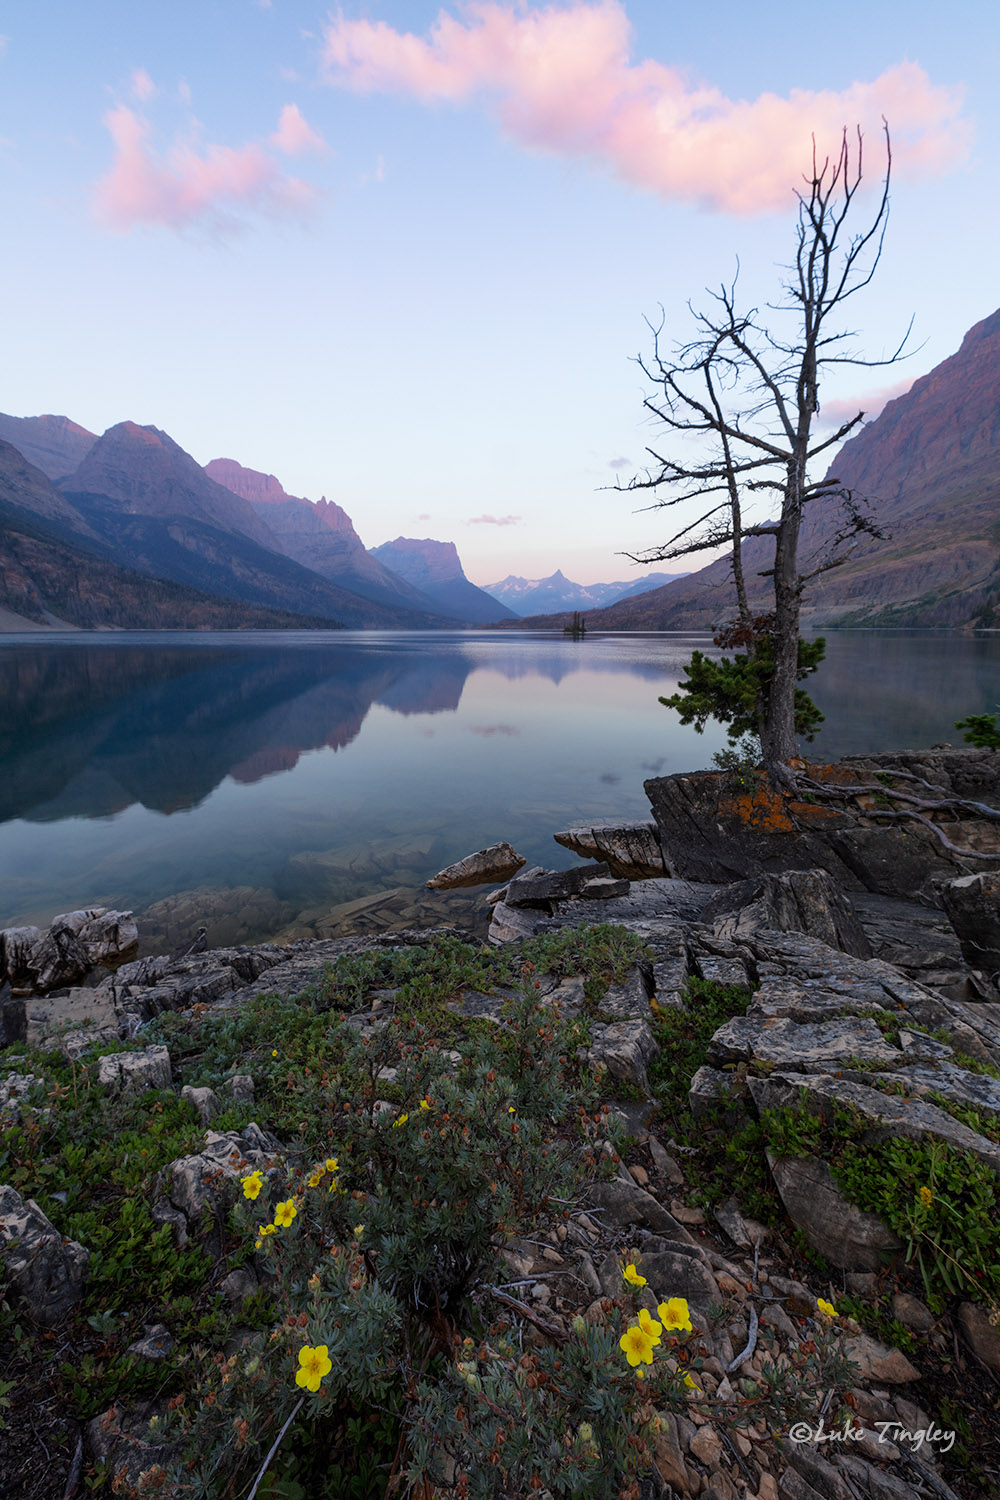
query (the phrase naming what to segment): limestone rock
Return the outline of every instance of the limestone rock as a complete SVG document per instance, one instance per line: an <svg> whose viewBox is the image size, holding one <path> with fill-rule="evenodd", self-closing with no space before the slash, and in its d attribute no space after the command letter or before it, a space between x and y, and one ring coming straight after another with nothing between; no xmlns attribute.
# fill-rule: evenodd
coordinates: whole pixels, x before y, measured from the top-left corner
<svg viewBox="0 0 1000 1500"><path fill-rule="evenodd" d="M620 1020L635 1020L648 1021L652 1015L646 974L641 966L634 966L623 984L610 986L598 1003L600 1014Z"/></svg>
<svg viewBox="0 0 1000 1500"><path fill-rule="evenodd" d="M891 1304L893 1316L907 1328L917 1333L925 1333L933 1326L935 1319L934 1315L926 1305L917 1297L907 1292L899 1292L893 1295Z"/></svg>
<svg viewBox="0 0 1000 1500"><path fill-rule="evenodd" d="M582 889L579 897L584 900L608 900L628 896L630 889L630 883L628 879L607 877L600 877L590 880Z"/></svg>
<svg viewBox="0 0 1000 1500"><path fill-rule="evenodd" d="M606 878L611 874L607 864L600 863L559 871L543 871L539 873L525 873L517 876L509 883L505 899L507 904L513 906L540 906L547 910L549 903L580 895L584 889L592 881Z"/></svg>
<svg viewBox="0 0 1000 1500"><path fill-rule="evenodd" d="M168 1358L174 1347L175 1341L168 1328L162 1324L145 1324L142 1338L129 1345L127 1350L128 1354L154 1361L161 1361Z"/></svg>
<svg viewBox="0 0 1000 1500"><path fill-rule="evenodd" d="M210 1087L194 1087L186 1084L181 1091L181 1097L191 1104L203 1124L209 1125L214 1117L223 1111L223 1103Z"/></svg>
<svg viewBox="0 0 1000 1500"><path fill-rule="evenodd" d="M845 1353L859 1367L860 1377L864 1380L887 1384L903 1384L920 1378L920 1373L899 1349L884 1344L866 1335L845 1338Z"/></svg>
<svg viewBox="0 0 1000 1500"><path fill-rule="evenodd" d="M555 841L582 857L606 862L614 876L638 880L664 876L672 873L664 858L655 822L626 824L606 824L576 827L553 835Z"/></svg>
<svg viewBox="0 0 1000 1500"><path fill-rule="evenodd" d="M886 1064L891 1065L900 1060L899 1050L887 1043L874 1020L864 1017L848 1017L817 1023L801 1022L749 1014L729 1021L717 1031L708 1048L709 1063L715 1065L751 1059L778 1067L794 1067L799 1071L827 1071L852 1060L865 1061L875 1067Z"/></svg>
<svg viewBox="0 0 1000 1500"><path fill-rule="evenodd" d="M759 879L730 887L708 903L700 918L719 935L736 940L759 928L802 931L833 947L861 958L872 957L872 949L863 927L850 901L825 869L815 869L762 875Z"/></svg>
<svg viewBox="0 0 1000 1500"><path fill-rule="evenodd" d="M44 1080L33 1074L20 1074L12 1072L0 1080L0 1111L8 1121L21 1119L25 1111L24 1101L35 1085L39 1084Z"/></svg>
<svg viewBox="0 0 1000 1500"><path fill-rule="evenodd" d="M469 855L445 868L426 882L427 888L438 890L463 888L504 880L513 875L525 864L525 860L508 842L503 841Z"/></svg>
<svg viewBox="0 0 1000 1500"><path fill-rule="evenodd" d="M150 1088L169 1088L171 1084L171 1061L167 1047L154 1045L140 1051L110 1054L99 1058L98 1082L113 1091L125 1094L135 1094Z"/></svg>
<svg viewBox="0 0 1000 1500"><path fill-rule="evenodd" d="M673 1297L685 1298L703 1317L711 1305L721 1303L723 1298L709 1269L701 1260L676 1246L664 1251L641 1254L637 1263L637 1269L646 1279L654 1297L658 1300L667 1300Z"/></svg>
<svg viewBox="0 0 1000 1500"><path fill-rule="evenodd" d="M963 954L970 967L993 977L1000 971L1000 870L994 869L953 880L941 886L940 895L945 911L961 945Z"/></svg>
<svg viewBox="0 0 1000 1500"><path fill-rule="evenodd" d="M967 1343L976 1355L994 1370L1000 1370L1000 1329L992 1323L986 1310L982 1307L964 1300L958 1307L958 1320Z"/></svg>
<svg viewBox="0 0 1000 1500"><path fill-rule="evenodd" d="M27 1014L24 1000L11 998L8 989L4 998L5 986L0 985L0 1049L25 1040L27 1036Z"/></svg>
<svg viewBox="0 0 1000 1500"><path fill-rule="evenodd" d="M642 1226L668 1238L690 1241L690 1237L669 1211L654 1197L636 1184L619 1179L611 1182L596 1183L591 1187L589 1197L594 1209L599 1210L608 1222L619 1228L630 1226Z"/></svg>
<svg viewBox="0 0 1000 1500"><path fill-rule="evenodd" d="M90 1252L78 1243L64 1238L32 1199L23 1200L13 1187L3 1184L0 1188L0 1255L13 1285L28 1304L33 1317L43 1326L50 1327L60 1322L82 1297Z"/></svg>
<svg viewBox="0 0 1000 1500"><path fill-rule="evenodd" d="M586 1056L591 1066L603 1064L613 1076L637 1087L648 1097L650 1090L647 1068L649 1062L660 1053L650 1025L643 1020L625 1020L608 1024L596 1023L592 1024L592 1042Z"/></svg>
<svg viewBox="0 0 1000 1500"><path fill-rule="evenodd" d="M235 1197L237 1180L253 1169L268 1170L277 1155L277 1144L255 1124L250 1124L241 1132L218 1133L208 1129L205 1144L201 1152L174 1161L167 1170L168 1191L172 1204L183 1213L189 1222L196 1219L207 1208L214 1209Z"/></svg>
<svg viewBox="0 0 1000 1500"><path fill-rule="evenodd" d="M902 1249L902 1242L882 1220L848 1202L840 1192L826 1163L814 1158L776 1158L768 1152L768 1160L777 1189L789 1217L804 1233L812 1246L836 1267L851 1271L875 1271L881 1269L887 1257Z"/></svg>
<svg viewBox="0 0 1000 1500"><path fill-rule="evenodd" d="M228 1087L234 1099L240 1101L253 1102L255 1096L254 1081L251 1075L236 1074L228 1080Z"/></svg>
<svg viewBox="0 0 1000 1500"><path fill-rule="evenodd" d="M53 989L77 983L98 965L114 967L132 957L137 950L138 932L131 913L112 911L102 907L94 907L56 916L46 931L31 927L7 929L0 936L0 985L6 979L15 990L44 994Z"/></svg>
<svg viewBox="0 0 1000 1500"><path fill-rule="evenodd" d="M692 1077L688 1094L689 1109L696 1120L711 1114L721 1105L726 1103L734 1088L735 1080L734 1075L703 1064Z"/></svg>
<svg viewBox="0 0 1000 1500"><path fill-rule="evenodd" d="M541 913L509 905L504 899L494 905L490 924L487 935L490 942L497 946L507 942L518 941L534 935L540 924Z"/></svg>

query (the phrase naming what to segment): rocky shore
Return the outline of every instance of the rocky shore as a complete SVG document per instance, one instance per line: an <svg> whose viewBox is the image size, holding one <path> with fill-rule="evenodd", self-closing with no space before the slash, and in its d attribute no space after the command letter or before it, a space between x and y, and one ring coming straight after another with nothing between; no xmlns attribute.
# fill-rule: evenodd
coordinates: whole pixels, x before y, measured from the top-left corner
<svg viewBox="0 0 1000 1500"><path fill-rule="evenodd" d="M586 971L539 973L538 998L561 1018L587 1021L586 1064L629 1142L605 1148L617 1165L552 1231L524 1223L502 1252L515 1283L511 1316L527 1345L559 1346L579 1317L597 1327L620 1315L623 1263L631 1255L646 1284L640 1300L654 1316L660 1298L683 1297L691 1313L700 1392L685 1410L660 1411L641 1494L722 1500L895 1500L989 1494L1000 1481L998 1277L984 1277L971 1247L984 1226L969 1217L969 1253L950 1278L935 1281L920 1211L948 1193L953 1162L987 1186L1000 1176L1000 874L991 854L1000 853L1000 773L990 752L948 750L806 768L817 797L792 804L734 774L662 778L646 784L656 819L647 824L566 830L555 838L590 862L566 871L527 870L509 845L479 863L479 878L500 867L508 882L490 893L490 944L500 957L608 924L631 937L637 957L595 1000ZM113 1102L172 1092L204 1133L198 1149L164 1163L144 1190L155 1225L168 1226L178 1251L215 1232L212 1294L236 1310L267 1283L259 1263L227 1271L221 1222L242 1171L267 1171L296 1148L270 1117L259 1061L231 1057L215 1087L192 1082L191 1047L148 1040L167 1015L181 1028L244 1013L260 996L316 998L342 965L402 950L433 953L443 934L425 929L306 943L240 945L130 960L126 914L92 914L44 934L0 935L2 976L12 992L65 974L99 929L110 935L97 984L70 986L75 1022L49 1039ZM0 1188L0 1247L11 1299L40 1330L67 1327L84 1301L92 1248L61 1234L56 1204L8 1184ZM730 1416L781 1369L801 1369L832 1326L821 1306L848 1305L835 1329L854 1372L834 1406L819 1389L809 1421L732 1423ZM61 1411L68 1451L132 1484L165 1456L148 1429L157 1402L124 1401L84 1423ZM847 1119L859 1153L924 1151L941 1176L917 1191L906 1230L873 1190L861 1203L846 1190L835 1142ZM720 1151L726 1136L761 1142L775 1215L765 1225L734 1174L731 1193L708 1200L698 1179L700 1134ZM511 987L461 984L440 997L461 1060L463 1028L509 1026ZM0 1075L0 1113L18 1127L45 1116L44 1075L9 1065ZM703 1059L680 1084L670 1079L676 1041L703 1024L708 995L727 996L728 1014L704 1033ZM359 995L349 1020L374 1038L396 1012L402 990L374 986ZM34 998L9 992L1 1015L12 1057L27 1037ZM154 1364L176 1341L169 1325L149 1320L129 1353ZM47 1490L23 1475L11 1495L33 1500L64 1494L66 1466ZM254 1116L238 1129L213 1129L237 1100ZM469 869L441 873L440 885L468 883Z"/></svg>

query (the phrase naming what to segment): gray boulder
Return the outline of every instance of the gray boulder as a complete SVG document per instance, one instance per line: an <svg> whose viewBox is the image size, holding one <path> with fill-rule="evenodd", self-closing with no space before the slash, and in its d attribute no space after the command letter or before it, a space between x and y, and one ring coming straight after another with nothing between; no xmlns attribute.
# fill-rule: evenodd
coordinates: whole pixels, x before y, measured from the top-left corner
<svg viewBox="0 0 1000 1500"><path fill-rule="evenodd" d="M555 841L584 858L602 861L608 865L613 875L631 880L638 880L665 876L673 873L665 860L655 822L587 825L554 834Z"/></svg>
<svg viewBox="0 0 1000 1500"><path fill-rule="evenodd" d="M712 925L715 934L736 941L762 928L804 932L833 948L860 958L871 958L872 948L851 902L826 870L814 869L763 875L756 880L737 883L710 900L702 914L701 921Z"/></svg>
<svg viewBox="0 0 1000 1500"><path fill-rule="evenodd" d="M789 1218L803 1231L811 1246L835 1266L848 1271L879 1271L888 1257L902 1249L902 1243L890 1228L876 1216L861 1210L843 1197L827 1164L815 1158L777 1158L768 1152L768 1160L776 1187Z"/></svg>
<svg viewBox="0 0 1000 1500"><path fill-rule="evenodd" d="M136 1094L151 1088L169 1088L171 1084L171 1061L167 1048L155 1044L141 1051L110 1054L99 1058L98 1082L115 1092L126 1094Z"/></svg>
<svg viewBox="0 0 1000 1500"><path fill-rule="evenodd" d="M471 854L446 867L426 882L427 888L436 890L457 889L504 880L513 875L525 864L525 860L508 842L502 841L494 845Z"/></svg>
<svg viewBox="0 0 1000 1500"><path fill-rule="evenodd" d="M56 916L46 931L32 927L7 929L0 936L0 984L5 980L16 990L43 994L53 989L75 984L98 966L116 967L134 956L138 946L138 931L131 913L94 907Z"/></svg>
<svg viewBox="0 0 1000 1500"><path fill-rule="evenodd" d="M639 1088L646 1097L651 1093L646 1069L650 1061L660 1053L650 1026L644 1020L631 1019L606 1024L594 1023L592 1027L592 1042L587 1054L587 1060L592 1067L603 1065L613 1077Z"/></svg>
<svg viewBox="0 0 1000 1500"><path fill-rule="evenodd" d="M971 967L995 979L1000 971L1000 870L992 870L953 880L941 886L940 893L945 911L961 945L963 955Z"/></svg>
<svg viewBox="0 0 1000 1500"><path fill-rule="evenodd" d="M23 1200L13 1187L3 1184L0 1188L0 1255L13 1285L27 1303L35 1320L47 1328L59 1323L82 1297L90 1253L79 1243L64 1238L32 1199Z"/></svg>
<svg viewBox="0 0 1000 1500"><path fill-rule="evenodd" d="M175 1160L166 1170L170 1202L190 1221L197 1219L205 1209L218 1210L235 1198L237 1181L254 1169L268 1170L280 1155L277 1143L253 1122L240 1132L217 1133L211 1130L206 1131L205 1145L199 1153Z"/></svg>

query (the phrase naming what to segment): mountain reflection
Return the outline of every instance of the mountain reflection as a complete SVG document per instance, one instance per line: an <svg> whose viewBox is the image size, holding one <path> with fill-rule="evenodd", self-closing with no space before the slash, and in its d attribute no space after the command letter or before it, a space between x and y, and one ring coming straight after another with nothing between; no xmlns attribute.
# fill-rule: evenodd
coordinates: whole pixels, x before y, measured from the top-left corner
<svg viewBox="0 0 1000 1500"><path fill-rule="evenodd" d="M244 784L293 769L304 752L324 748L342 750L358 736L373 704L402 715L456 712L469 674L485 663L473 648L455 640L442 648L429 639L380 641L370 639L342 644L197 645L92 643L12 645L0 651L0 691L5 709L0 727L0 823L16 818L48 822L68 817L105 818L135 804L166 814L196 807L228 776ZM594 664L585 657L570 662L557 650L539 652L528 664L514 644L490 658L489 667L509 678L532 674L558 683L566 674ZM605 661L603 670L623 670ZM504 726L484 732L514 732Z"/></svg>

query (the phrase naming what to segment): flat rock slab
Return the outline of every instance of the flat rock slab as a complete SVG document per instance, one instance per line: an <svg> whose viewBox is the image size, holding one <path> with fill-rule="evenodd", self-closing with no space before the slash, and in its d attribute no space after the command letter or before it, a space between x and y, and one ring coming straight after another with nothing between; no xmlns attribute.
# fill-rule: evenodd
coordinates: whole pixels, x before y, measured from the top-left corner
<svg viewBox="0 0 1000 1500"><path fill-rule="evenodd" d="M803 1231L812 1247L838 1268L850 1271L873 1272L881 1270L888 1257L902 1250L902 1242L882 1220L850 1203L840 1191L828 1166L816 1158L777 1158L769 1152L768 1159L774 1181L786 1211L794 1224Z"/></svg>
<svg viewBox="0 0 1000 1500"><path fill-rule="evenodd" d="M764 1078L748 1078L747 1085L758 1110L798 1107L804 1096L808 1106L825 1118L838 1104L852 1108L873 1122L868 1138L872 1142L900 1137L918 1140L937 1138L957 1151L969 1151L1000 1176L1000 1145L970 1129L937 1107L919 1100L886 1093L850 1078L814 1074L785 1072Z"/></svg>
<svg viewBox="0 0 1000 1500"><path fill-rule="evenodd" d="M871 1018L843 1017L826 1021L801 1023L785 1018L764 1017L750 1014L730 1020L717 1031L708 1048L708 1062L716 1066L746 1060L804 1071L824 1071L852 1060L893 1066L902 1060L900 1050L887 1042L875 1022Z"/></svg>
<svg viewBox="0 0 1000 1500"><path fill-rule="evenodd" d="M446 867L425 883L428 888L438 890L463 888L504 880L514 875L526 862L508 842L502 841L485 849L473 853Z"/></svg>

